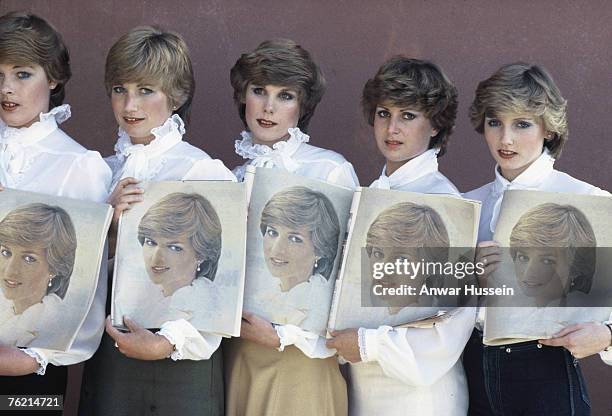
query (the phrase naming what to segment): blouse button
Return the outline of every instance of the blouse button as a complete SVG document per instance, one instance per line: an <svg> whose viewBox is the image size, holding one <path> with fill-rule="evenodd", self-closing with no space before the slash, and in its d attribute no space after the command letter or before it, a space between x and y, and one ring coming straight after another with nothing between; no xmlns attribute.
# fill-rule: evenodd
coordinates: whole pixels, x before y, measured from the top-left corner
<svg viewBox="0 0 612 416"><path fill-rule="evenodd" d="M542 344L538 343L537 344L537 348L540 349L542 348Z"/></svg>
<svg viewBox="0 0 612 416"><path fill-rule="evenodd" d="M506 353L511 353L511 347L510 349L509 347L505 349Z"/></svg>

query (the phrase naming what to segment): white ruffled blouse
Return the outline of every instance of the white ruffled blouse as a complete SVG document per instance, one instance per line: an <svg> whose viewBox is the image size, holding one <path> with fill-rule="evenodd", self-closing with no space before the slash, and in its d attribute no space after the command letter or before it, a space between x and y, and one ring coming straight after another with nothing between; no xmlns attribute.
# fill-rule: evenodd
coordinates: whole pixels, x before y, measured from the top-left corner
<svg viewBox="0 0 612 416"><path fill-rule="evenodd" d="M10 128L0 121L0 184L8 188L98 202L105 202L107 197L112 175L110 170L98 152L87 150L61 130L57 125L68 119L71 114L69 105L62 105L39 115L39 121L26 128ZM27 348L22 351L36 358L40 366L38 374L44 374L47 364L60 365L69 365L84 361L91 357L98 347L104 324L106 296L106 278L99 278L93 303L69 351L65 352L36 348ZM106 261L100 271L100 276L106 276Z"/></svg>
<svg viewBox="0 0 612 416"><path fill-rule="evenodd" d="M204 151L184 141L183 136L185 132L184 124L179 115L174 114L161 126L150 130L155 137L148 145L138 144L132 144L130 137L123 129L118 130L118 139L114 147L116 154L105 159L113 173L112 190L121 179L128 177L133 177L141 181L194 180L230 180L235 181L235 177L225 166L222 161L212 158Z"/></svg>
<svg viewBox="0 0 612 416"><path fill-rule="evenodd" d="M103 162L99 153L94 151L88 151L57 127L71 116L70 106L66 104L55 108L48 112L40 114L40 120L25 128L17 128L9 127L0 120L0 184L8 188L100 202L105 201L110 183L110 170Z"/></svg>
<svg viewBox="0 0 612 416"><path fill-rule="evenodd" d="M245 131L241 133L242 139L235 142L235 150L237 154L248 160L245 164L236 167L233 171L239 181L243 180L247 166L264 167L282 169L297 175L323 180L335 184L351 188L358 186L358 180L353 167L343 156L333 151L313 146L308 144L310 137L297 128L287 129L290 136L287 140L275 143L272 148L266 145L254 144L250 133Z"/></svg>
<svg viewBox="0 0 612 416"><path fill-rule="evenodd" d="M476 313L475 308L462 308L444 321L436 324L433 328L394 328L385 325L375 329L360 328L358 338L362 362L349 365L349 415L370 415L375 414L404 415L409 408L411 413L421 415L466 415L468 406L467 383L460 357L473 329ZM430 149L402 166L389 177L384 174L370 187L413 192L459 195L457 188L438 170L437 149Z"/></svg>
<svg viewBox="0 0 612 416"><path fill-rule="evenodd" d="M308 144L310 138L298 128L289 128L288 132L290 136L287 140L275 143L272 148L264 145L254 144L250 133L245 131L241 133L242 139L235 142L235 149L237 154L248 160L245 164L237 167L233 171L240 182L244 179L244 174L248 165L285 170L297 175L323 180L333 184L344 186L353 189L359 186L358 180L353 167L343 156L333 151L313 146ZM303 330L295 325L276 325L276 331L280 339L281 351L288 345L294 345L310 358L324 358L332 356L336 353L336 349L328 349L325 344L325 339L311 332Z"/></svg>
<svg viewBox="0 0 612 416"><path fill-rule="evenodd" d="M488 241L492 240L499 214L501 204L505 190L537 190L547 192L551 192L610 196L610 193L597 187L574 178L566 173L558 171L553 168L555 160L546 148L543 153L523 172L512 181L509 181L502 176L497 164L495 168L495 180L481 187L464 194L465 198L477 200L482 202L478 241ZM607 364L612 365L612 351L599 353ZM484 308L480 308L477 325L481 329L484 319ZM612 314L610 320L612 321Z"/></svg>
<svg viewBox="0 0 612 416"><path fill-rule="evenodd" d="M105 159L113 171L113 189L118 181L126 177L133 177L142 181L203 180L225 180L236 181L235 177L220 160L213 160L206 152L187 143L182 138L185 132L183 120L175 113L162 126L150 130L155 137L148 145L134 145L126 132L119 128L118 140L115 146L116 154ZM220 345L222 336L198 331L186 319L165 322L158 333L164 336L176 347L171 356L173 360L185 359L196 360L208 359Z"/></svg>

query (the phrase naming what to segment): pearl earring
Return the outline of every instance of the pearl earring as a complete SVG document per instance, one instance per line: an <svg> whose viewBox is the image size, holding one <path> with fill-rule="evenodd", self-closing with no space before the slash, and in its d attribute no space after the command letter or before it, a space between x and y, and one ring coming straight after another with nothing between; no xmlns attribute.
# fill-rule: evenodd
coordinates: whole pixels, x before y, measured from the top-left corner
<svg viewBox="0 0 612 416"><path fill-rule="evenodd" d="M315 259L314 268L316 269L318 266L318 259Z"/></svg>
<svg viewBox="0 0 612 416"><path fill-rule="evenodd" d="M199 272L201 271L201 262L198 262L197 265L196 271Z"/></svg>
<svg viewBox="0 0 612 416"><path fill-rule="evenodd" d="M48 287L52 287L53 283L52 284L53 278L52 276L49 280Z"/></svg>

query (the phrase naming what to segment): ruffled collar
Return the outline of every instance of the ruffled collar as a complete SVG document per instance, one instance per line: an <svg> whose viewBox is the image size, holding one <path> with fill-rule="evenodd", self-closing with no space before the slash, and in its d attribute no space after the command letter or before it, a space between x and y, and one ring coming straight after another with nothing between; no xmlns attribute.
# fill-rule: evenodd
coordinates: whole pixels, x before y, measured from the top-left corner
<svg viewBox="0 0 612 416"><path fill-rule="evenodd" d="M491 197L495 200L494 203L492 217L490 223L490 228L491 232L495 231L496 225L498 220L504 193L507 190L537 190L547 179L553 171L553 167L555 160L548 149L545 149L539 157L524 171L512 181L509 181L501 175L499 165L496 165L495 170L496 177L493 185L493 189Z"/></svg>
<svg viewBox="0 0 612 416"><path fill-rule="evenodd" d="M299 165L292 157L298 149L302 143L307 143L310 137L297 128L289 128L288 132L290 136L287 140L277 142L271 147L260 144L254 144L250 132L245 131L241 132L242 139L235 142L235 149L236 153L244 158L252 160L251 164L257 167L280 167L290 171L296 170Z"/></svg>
<svg viewBox="0 0 612 416"><path fill-rule="evenodd" d="M58 125L70 118L71 114L70 106L66 104L53 108L53 109L46 113L40 113L39 120L28 127L16 128L7 126L0 120L0 144L8 144L13 145L28 146L42 139L58 128Z"/></svg>
<svg viewBox="0 0 612 416"><path fill-rule="evenodd" d="M150 179L157 174L162 162L152 165L151 160L160 156L182 141L182 138L185 132L184 123L178 114L174 114L164 122L164 124L151 130L154 138L148 145L138 144L133 144L128 134L123 129L119 128L118 133L118 139L114 148L121 168L115 173L111 187L112 190L117 182L126 177L133 177L139 180L145 180Z"/></svg>
<svg viewBox="0 0 612 416"><path fill-rule="evenodd" d="M438 163L437 156L440 149L429 149L420 155L408 161L389 176L386 175L386 165L382 170L381 176L372 185L373 188L386 189L398 189L425 176L438 171Z"/></svg>
<svg viewBox="0 0 612 416"><path fill-rule="evenodd" d="M24 173L29 167L34 159L40 154L41 150L33 146L53 132L58 129L58 125L68 119L71 115L70 106L66 104L55 108L50 111L39 115L39 120L28 127L16 128L10 127L0 121L0 184L8 187L15 188L19 185Z"/></svg>
<svg viewBox="0 0 612 416"><path fill-rule="evenodd" d="M126 157L138 150L143 150L151 157L162 153L169 148L181 141L182 137L185 133L184 123L178 114L174 114L166 120L163 125L152 129L150 133L154 135L154 139L147 145L139 144L133 144L128 134L121 128L118 129L118 139L114 147L117 156Z"/></svg>

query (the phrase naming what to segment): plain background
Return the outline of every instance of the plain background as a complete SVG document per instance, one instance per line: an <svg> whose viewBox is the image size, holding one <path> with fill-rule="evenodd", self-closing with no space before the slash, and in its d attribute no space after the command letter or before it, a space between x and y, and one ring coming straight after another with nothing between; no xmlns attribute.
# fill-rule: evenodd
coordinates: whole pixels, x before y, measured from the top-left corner
<svg viewBox="0 0 612 416"><path fill-rule="evenodd" d="M260 41L275 37L292 38L312 52L326 75L329 87L310 125L311 143L338 151L353 163L362 184L367 185L379 175L383 160L377 153L371 128L363 121L359 104L362 87L384 60L395 54L430 59L442 66L458 87L460 104L456 129L446 154L440 161L441 169L463 192L481 185L493 178L493 163L483 139L470 128L467 112L476 84L503 64L520 60L542 64L551 72L569 103L570 139L556 167L576 177L606 189L612 189L612 179L607 168L612 164L612 142L607 131L612 105L612 26L610 22L612 3L604 0L580 1L527 0L447 1L442 0L382 1L310 1L272 0L246 3L235 0L185 0L178 2L143 0L99 0L95 2L72 0L0 0L0 14L13 10L30 10L49 20L63 34L71 52L73 77L67 87L67 100L73 107L73 117L64 127L69 134L86 146L110 155L116 138L116 126L103 85L103 71L106 52L118 37L136 25L156 24L181 33L190 45L197 85L191 123L186 136L190 142L232 167L241 162L232 149L242 127L232 100L228 71L240 54L255 48ZM610 388L612 370L595 357L583 361L594 406L593 415L609 415L612 411Z"/></svg>

